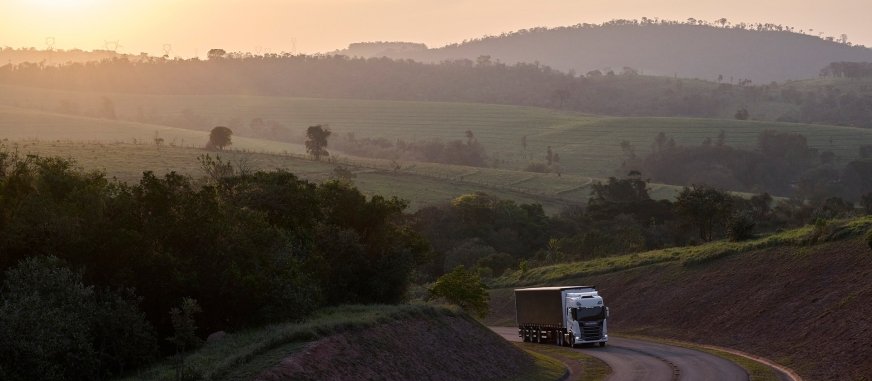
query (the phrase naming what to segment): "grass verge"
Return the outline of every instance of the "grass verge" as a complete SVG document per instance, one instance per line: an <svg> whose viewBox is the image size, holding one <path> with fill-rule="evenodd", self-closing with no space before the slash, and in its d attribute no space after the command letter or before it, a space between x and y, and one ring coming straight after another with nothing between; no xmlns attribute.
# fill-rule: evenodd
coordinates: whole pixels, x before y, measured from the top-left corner
<svg viewBox="0 0 872 381"><path fill-rule="evenodd" d="M663 249L631 254L601 258L586 261L560 264L539 267L523 272L519 270L511 272L493 280L490 285L491 288L501 288L552 283L558 281L614 272L649 265L667 262L680 262L687 267L701 265L727 256L775 246L790 245L798 246L843 239L865 233L872 227L872 215L852 219L831 221L822 227L808 226L773 234L755 239L741 242L718 241L696 246Z"/></svg>
<svg viewBox="0 0 872 381"><path fill-rule="evenodd" d="M523 349L534 359L535 366L528 373L509 379L511 381L552 381L565 380L569 372L566 365L556 359L541 353L529 349L519 345Z"/></svg>
<svg viewBox="0 0 872 381"><path fill-rule="evenodd" d="M574 365L580 370L570 374L567 380L572 381L601 381L606 379L611 373L611 368L604 362L594 357L581 352L562 347L527 343L517 343L517 345L530 353L535 353L555 359L569 366Z"/></svg>

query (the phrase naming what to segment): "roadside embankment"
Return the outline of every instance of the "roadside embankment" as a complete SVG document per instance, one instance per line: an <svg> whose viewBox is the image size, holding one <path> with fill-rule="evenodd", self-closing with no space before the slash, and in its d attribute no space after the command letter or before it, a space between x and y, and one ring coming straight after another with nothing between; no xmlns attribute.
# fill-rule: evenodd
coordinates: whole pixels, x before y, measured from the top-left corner
<svg viewBox="0 0 872 381"><path fill-rule="evenodd" d="M767 358L792 369L806 380L869 380L872 373L872 283L872 252L860 234L848 234L818 244L794 242L710 257L704 261L691 262L675 260L601 273L578 276L562 275L560 280L538 283L551 285L595 284L606 299L611 311L610 328L616 333L664 337L732 348ZM493 310L485 322L490 325L513 325L514 309L513 294L510 287L491 290ZM683 255L680 248L672 249L679 258Z"/></svg>
<svg viewBox="0 0 872 381"><path fill-rule="evenodd" d="M393 306L378 305L374 306L343 306L328 309L303 322L279 324L227 335L219 340L210 342L185 358L182 379L219 380L340 380L355 379L414 380L447 380L454 379L487 380L528 380L555 381L564 374L566 368L556 360L536 357L508 342L466 314L454 309L424 305L407 305ZM175 379L177 361L169 359L151 368L131 376L131 380L154 380Z"/></svg>

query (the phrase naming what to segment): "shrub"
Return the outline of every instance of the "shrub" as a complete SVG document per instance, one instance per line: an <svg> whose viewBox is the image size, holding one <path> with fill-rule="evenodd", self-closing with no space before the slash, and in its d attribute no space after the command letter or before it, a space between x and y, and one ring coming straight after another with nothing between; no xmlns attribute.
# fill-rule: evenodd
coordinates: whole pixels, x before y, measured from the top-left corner
<svg viewBox="0 0 872 381"><path fill-rule="evenodd" d="M832 232L833 228L832 224L828 220L820 218L815 221L813 230L806 239L806 243L813 245L817 243L822 238L824 238Z"/></svg>
<svg viewBox="0 0 872 381"><path fill-rule="evenodd" d="M753 232L756 224L753 218L749 214L741 213L732 216L728 222L727 231L728 236L731 241L735 242L747 240L753 238L754 236Z"/></svg>
<svg viewBox="0 0 872 381"><path fill-rule="evenodd" d="M434 286L430 291L431 297L439 297L443 298L449 302L458 306L469 312L475 312L479 317L483 317L487 314L489 298L485 286L481 281L479 274L473 270L467 270L462 266L458 266L453 271L442 276L437 280Z"/></svg>

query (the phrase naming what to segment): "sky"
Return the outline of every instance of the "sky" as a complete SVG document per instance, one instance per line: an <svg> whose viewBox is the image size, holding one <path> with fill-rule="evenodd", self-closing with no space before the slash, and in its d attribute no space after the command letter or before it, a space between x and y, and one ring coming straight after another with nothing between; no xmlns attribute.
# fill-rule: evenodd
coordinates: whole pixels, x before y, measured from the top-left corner
<svg viewBox="0 0 872 381"><path fill-rule="evenodd" d="M733 22L770 22L835 37L843 33L854 43L872 46L872 28L868 27L872 6L871 0L842 0L838 2L787 0L733 0L728 2L703 0L326 0L0 0L0 46L45 48L51 36L54 48L93 50L115 45L106 41L118 41L120 53L163 55L168 48L171 55L184 57L203 56L211 48L258 53L307 53L326 52L346 47L349 43L365 41L399 41L422 42L433 48L467 39L538 26L556 27L581 23L599 23L617 18L638 19L642 17L681 20L691 17L711 21L724 17Z"/></svg>

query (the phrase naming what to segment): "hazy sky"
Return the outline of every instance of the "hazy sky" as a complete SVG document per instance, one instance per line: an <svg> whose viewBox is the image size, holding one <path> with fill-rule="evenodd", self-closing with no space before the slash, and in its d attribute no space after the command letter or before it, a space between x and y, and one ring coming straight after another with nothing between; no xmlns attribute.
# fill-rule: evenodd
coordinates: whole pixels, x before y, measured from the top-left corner
<svg viewBox="0 0 872 381"><path fill-rule="evenodd" d="M872 46L872 28L868 25L872 12L872 0L842 0L837 2L786 0L736 0L728 1L687 0L291 0L0 0L0 46L45 48L47 37L55 37L55 48L101 49L107 40L120 40L121 52L163 54L163 44L172 44L172 54L188 57L196 54L202 56L211 48L219 47L229 51L273 52L292 51L295 40L297 52L314 53L342 48L354 41L415 41L435 47L469 38L536 26L561 26L585 22L597 23L617 18L655 17L682 20L692 17L711 21L724 16L733 22L769 22L836 36L845 32L852 42Z"/></svg>

